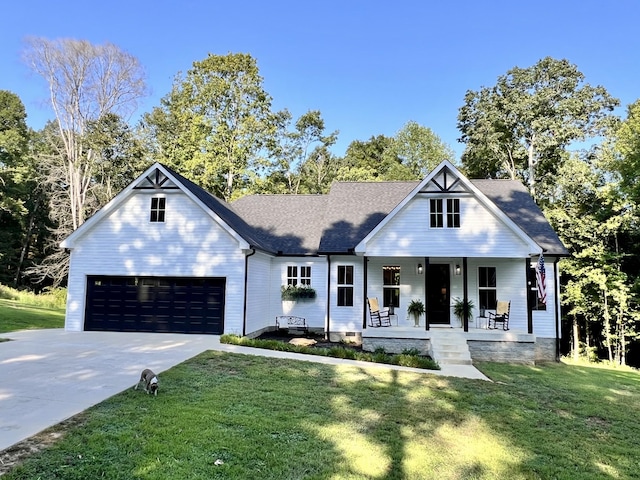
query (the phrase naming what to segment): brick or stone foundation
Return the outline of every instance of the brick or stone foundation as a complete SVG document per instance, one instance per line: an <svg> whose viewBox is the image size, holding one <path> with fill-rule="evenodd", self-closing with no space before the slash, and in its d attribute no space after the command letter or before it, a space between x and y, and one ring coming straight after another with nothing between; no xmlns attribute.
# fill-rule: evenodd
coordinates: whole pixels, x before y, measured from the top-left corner
<svg viewBox="0 0 640 480"><path fill-rule="evenodd" d="M483 341L469 340L468 344L472 360L474 361L486 361L506 363L535 364L535 342L495 341Z"/></svg>
<svg viewBox="0 0 640 480"><path fill-rule="evenodd" d="M388 338L364 338L362 345L364 351L372 352L381 347L386 353L399 354L406 350L415 349L419 352L420 355L431 355L431 343L429 339Z"/></svg>
<svg viewBox="0 0 640 480"><path fill-rule="evenodd" d="M556 352L556 340L552 338L537 338L535 348L535 359L536 363L553 362L557 361Z"/></svg>

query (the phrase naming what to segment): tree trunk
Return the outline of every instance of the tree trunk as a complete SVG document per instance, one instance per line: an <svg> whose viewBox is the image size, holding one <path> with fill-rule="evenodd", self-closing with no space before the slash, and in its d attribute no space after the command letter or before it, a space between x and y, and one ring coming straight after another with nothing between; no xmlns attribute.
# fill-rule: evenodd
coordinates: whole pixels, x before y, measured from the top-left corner
<svg viewBox="0 0 640 480"><path fill-rule="evenodd" d="M579 327L578 323L577 318L576 316L573 316L573 357L575 361L579 360Z"/></svg>

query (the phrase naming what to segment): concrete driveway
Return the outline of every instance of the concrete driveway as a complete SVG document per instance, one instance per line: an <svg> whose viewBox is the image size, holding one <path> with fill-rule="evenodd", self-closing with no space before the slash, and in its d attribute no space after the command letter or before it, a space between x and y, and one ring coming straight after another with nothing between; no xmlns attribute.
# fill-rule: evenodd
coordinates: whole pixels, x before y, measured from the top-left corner
<svg viewBox="0 0 640 480"><path fill-rule="evenodd" d="M441 370L437 371L368 363L341 359L220 344L218 335L205 335L99 332L67 332L62 329L15 331L0 335L13 341L0 343L0 451L5 449L114 395L134 386L143 368L150 368L158 374L206 350L216 350L337 365L355 365L364 367L412 371L418 373L489 380L472 365L443 365Z"/></svg>

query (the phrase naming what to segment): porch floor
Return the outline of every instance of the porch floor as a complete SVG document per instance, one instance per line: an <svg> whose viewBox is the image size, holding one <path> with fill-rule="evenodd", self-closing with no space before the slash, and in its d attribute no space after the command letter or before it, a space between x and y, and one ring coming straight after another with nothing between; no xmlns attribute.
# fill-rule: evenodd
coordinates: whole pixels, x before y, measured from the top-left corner
<svg viewBox="0 0 640 480"><path fill-rule="evenodd" d="M505 331L500 329L490 330L482 328L469 328L468 332L464 332L462 328L443 325L439 325L431 326L428 332L422 324L420 327L404 326L376 327L368 327L362 331L362 338L368 338L427 339L431 339L433 335L433 331L446 331L459 333L464 335L467 340L486 341L523 342L531 342L535 341L535 335L516 330L509 330Z"/></svg>

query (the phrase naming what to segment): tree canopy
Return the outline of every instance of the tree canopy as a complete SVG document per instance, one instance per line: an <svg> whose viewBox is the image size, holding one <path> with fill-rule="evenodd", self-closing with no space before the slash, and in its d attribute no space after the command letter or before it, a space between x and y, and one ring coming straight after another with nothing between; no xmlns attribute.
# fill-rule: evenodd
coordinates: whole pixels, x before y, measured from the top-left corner
<svg viewBox="0 0 640 480"><path fill-rule="evenodd" d="M584 83L584 75L570 62L547 57L528 68L514 68L498 78L496 85L467 92L458 116L458 127L461 133L460 141L466 144L462 162L471 176L520 178L528 185L532 195L536 198L536 184L542 177L549 176L557 171L565 150L572 142L581 141L588 137L602 134L612 111L620 102L611 96L602 85L594 87Z"/></svg>

